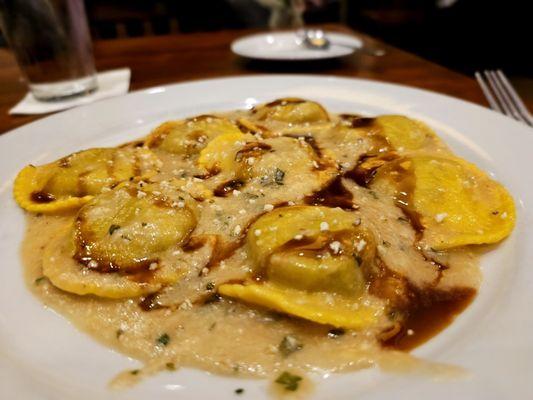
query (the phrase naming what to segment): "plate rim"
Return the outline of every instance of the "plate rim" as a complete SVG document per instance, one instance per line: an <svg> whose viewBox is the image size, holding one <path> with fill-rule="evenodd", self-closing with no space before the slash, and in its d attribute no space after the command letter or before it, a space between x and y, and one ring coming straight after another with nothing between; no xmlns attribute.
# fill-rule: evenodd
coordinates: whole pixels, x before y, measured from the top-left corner
<svg viewBox="0 0 533 400"><path fill-rule="evenodd" d="M218 77L198 78L139 88L118 96L103 98L91 103L78 105L67 109L51 113L35 120L1 133L0 136L0 145L5 137L15 132L26 130L28 127L32 127L49 120L77 110L87 110L96 105L111 104L121 100L126 97L137 96L145 93L150 94L155 91L171 89L181 86L186 86L195 84L212 83L222 81L238 80L273 79L284 79L288 78L321 80L334 81L352 81L359 82L363 84L375 84L379 86L403 89L411 91L415 94L430 95L436 96L443 99L459 102L466 106L475 108L484 112L488 112L494 117L518 127L523 128L530 129L533 136L533 129L515 120L496 111L470 100L444 93L416 86L411 86L406 84L376 79L367 77L349 76L342 76L330 74L282 73L254 73L243 75L233 75Z"/></svg>

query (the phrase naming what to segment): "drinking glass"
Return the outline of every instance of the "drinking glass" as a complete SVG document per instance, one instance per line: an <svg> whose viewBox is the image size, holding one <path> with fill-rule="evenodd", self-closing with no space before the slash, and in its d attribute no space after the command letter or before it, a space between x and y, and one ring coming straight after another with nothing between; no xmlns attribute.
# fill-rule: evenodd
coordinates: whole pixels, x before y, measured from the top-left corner
<svg viewBox="0 0 533 400"><path fill-rule="evenodd" d="M35 98L46 101L56 100L92 92L97 89L97 83L91 42L83 0L0 0L0 28L13 52Z"/></svg>

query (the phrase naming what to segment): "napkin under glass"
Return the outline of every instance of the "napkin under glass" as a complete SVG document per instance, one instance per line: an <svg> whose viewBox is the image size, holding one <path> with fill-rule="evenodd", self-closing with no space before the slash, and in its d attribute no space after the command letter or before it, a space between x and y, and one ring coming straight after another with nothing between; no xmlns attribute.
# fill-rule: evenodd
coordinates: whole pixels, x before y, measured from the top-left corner
<svg viewBox="0 0 533 400"><path fill-rule="evenodd" d="M98 88L95 92L85 95L61 100L46 102L37 100L31 93L27 93L21 101L9 110L9 114L27 115L48 113L63 110L77 106L91 103L101 99L121 95L127 93L129 89L131 73L130 68L123 68L97 73Z"/></svg>

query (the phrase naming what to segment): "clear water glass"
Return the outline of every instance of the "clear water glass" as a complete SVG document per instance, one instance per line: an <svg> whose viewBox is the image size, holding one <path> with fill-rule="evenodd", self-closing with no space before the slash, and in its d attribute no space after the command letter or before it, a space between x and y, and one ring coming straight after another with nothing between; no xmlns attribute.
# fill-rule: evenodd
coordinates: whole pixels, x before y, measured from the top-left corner
<svg viewBox="0 0 533 400"><path fill-rule="evenodd" d="M0 28L14 54L32 93L38 100L51 101L90 93L98 89L91 40L83 0L0 0Z"/></svg>

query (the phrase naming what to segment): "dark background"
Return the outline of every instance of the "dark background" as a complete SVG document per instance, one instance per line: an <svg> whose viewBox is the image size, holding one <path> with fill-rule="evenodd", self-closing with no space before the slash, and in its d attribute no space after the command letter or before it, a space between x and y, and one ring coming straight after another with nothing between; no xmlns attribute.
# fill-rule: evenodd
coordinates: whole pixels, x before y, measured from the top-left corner
<svg viewBox="0 0 533 400"><path fill-rule="evenodd" d="M382 39L386 42L471 76L474 71L490 68L502 68L510 75L530 78L533 74L533 63L525 40L531 38L531 15L528 8L530 0L510 0L502 1L480 0L308 0L308 8L304 16L306 23L340 22ZM206 31L245 28L267 28L269 10L251 0L85 0L93 38L98 39Z"/></svg>

